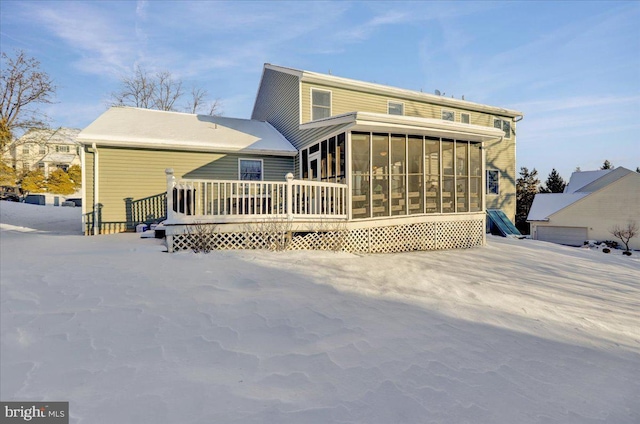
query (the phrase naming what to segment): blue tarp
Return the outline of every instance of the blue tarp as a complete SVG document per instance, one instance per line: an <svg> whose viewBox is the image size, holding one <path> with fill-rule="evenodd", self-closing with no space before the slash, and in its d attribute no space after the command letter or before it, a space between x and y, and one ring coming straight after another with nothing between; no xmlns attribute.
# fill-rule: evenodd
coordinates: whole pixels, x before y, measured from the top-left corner
<svg viewBox="0 0 640 424"><path fill-rule="evenodd" d="M523 236L507 216L501 210L497 209L487 209L487 215L491 232L501 235L504 237L510 236L521 237Z"/></svg>

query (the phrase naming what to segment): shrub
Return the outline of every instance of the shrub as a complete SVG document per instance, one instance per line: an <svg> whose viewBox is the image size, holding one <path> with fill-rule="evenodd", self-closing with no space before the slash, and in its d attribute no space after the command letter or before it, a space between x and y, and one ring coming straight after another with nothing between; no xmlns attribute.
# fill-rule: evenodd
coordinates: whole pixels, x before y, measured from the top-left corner
<svg viewBox="0 0 640 424"><path fill-rule="evenodd" d="M610 249L608 248L603 248L602 251L604 253L608 253L606 254L610 253Z"/></svg>
<svg viewBox="0 0 640 424"><path fill-rule="evenodd" d="M625 251L624 250L623 255L630 256L632 255L632 252L630 251Z"/></svg>

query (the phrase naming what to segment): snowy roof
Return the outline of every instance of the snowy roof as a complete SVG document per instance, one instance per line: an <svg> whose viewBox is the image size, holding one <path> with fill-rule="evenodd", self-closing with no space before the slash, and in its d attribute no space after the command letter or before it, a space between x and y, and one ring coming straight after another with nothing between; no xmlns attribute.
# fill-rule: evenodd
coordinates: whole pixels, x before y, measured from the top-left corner
<svg viewBox="0 0 640 424"><path fill-rule="evenodd" d="M527 221L546 221L550 215L589 195L591 193L537 193L535 197L527 218Z"/></svg>
<svg viewBox="0 0 640 424"><path fill-rule="evenodd" d="M254 120L161 111L128 107L111 107L80 133L78 138L81 143L88 144L95 142L104 145L131 147L165 148L170 149L225 152L231 153L236 152L293 156L298 152L278 131L267 122Z"/></svg>
<svg viewBox="0 0 640 424"><path fill-rule="evenodd" d="M526 221L547 221L551 215L587 196L607 186L625 176L634 172L622 167L611 170L585 171L574 172L571 176L570 180L563 193L540 193L536 194Z"/></svg>
<svg viewBox="0 0 640 424"><path fill-rule="evenodd" d="M565 188L563 193L573 193L609 173L612 170L597 170L595 171L579 171L572 173L569 182Z"/></svg>
<svg viewBox="0 0 640 424"><path fill-rule="evenodd" d="M46 155L41 159L41 162L68 163L69 163L73 161L76 157L76 155L67 153L50 153Z"/></svg>
<svg viewBox="0 0 640 424"><path fill-rule="evenodd" d="M79 129L61 127L56 129L32 129L25 133L20 139L20 143L36 143L59 144L67 144L74 145L78 144L77 140L78 134L82 131Z"/></svg>

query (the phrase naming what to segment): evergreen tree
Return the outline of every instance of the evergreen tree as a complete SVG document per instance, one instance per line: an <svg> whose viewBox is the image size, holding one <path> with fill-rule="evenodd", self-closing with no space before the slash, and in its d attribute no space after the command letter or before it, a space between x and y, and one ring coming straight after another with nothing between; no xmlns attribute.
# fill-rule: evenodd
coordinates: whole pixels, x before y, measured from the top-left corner
<svg viewBox="0 0 640 424"><path fill-rule="evenodd" d="M516 182L516 225L520 231L525 234L529 234L529 226L526 220L534 198L540 184L540 182L537 176L538 172L535 168L530 172L527 167L521 167L520 176Z"/></svg>
<svg viewBox="0 0 640 424"><path fill-rule="evenodd" d="M81 186L82 180L82 171L80 166L78 165L72 165L68 170L67 172L69 177L73 183L74 189L74 190L78 190Z"/></svg>
<svg viewBox="0 0 640 424"><path fill-rule="evenodd" d="M44 173L41 169L29 171L22 179L21 184L22 189L25 194L30 193L40 193L45 191L46 187L46 179Z"/></svg>
<svg viewBox="0 0 640 424"><path fill-rule="evenodd" d="M640 173L640 167L637 167L636 170L637 173Z"/></svg>
<svg viewBox="0 0 640 424"><path fill-rule="evenodd" d="M562 193L566 185L565 181L560 175L554 167L546 180L545 185L540 187L540 193Z"/></svg>
<svg viewBox="0 0 640 424"><path fill-rule="evenodd" d="M614 169L614 165L608 160L605 160L601 168L599 169L604 170Z"/></svg>
<svg viewBox="0 0 640 424"><path fill-rule="evenodd" d="M60 169L56 169L52 172L51 172L46 182L47 191L51 193L66 195L71 194L75 192L74 185L68 174L64 170Z"/></svg>

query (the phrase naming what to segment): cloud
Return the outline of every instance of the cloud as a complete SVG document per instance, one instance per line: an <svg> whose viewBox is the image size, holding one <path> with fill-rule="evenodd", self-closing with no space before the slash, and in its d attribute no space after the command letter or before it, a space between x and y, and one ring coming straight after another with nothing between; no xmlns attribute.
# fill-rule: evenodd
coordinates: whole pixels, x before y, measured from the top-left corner
<svg viewBox="0 0 640 424"><path fill-rule="evenodd" d="M84 72L101 75L119 75L131 68L127 65L134 54L134 50L129 42L131 36L126 29L119 24L119 20L112 17L110 13L104 9L99 9L90 4L76 3L63 3L50 6L46 3L38 3L30 8L31 17L40 25L48 29L54 36L59 38L69 45L81 58L75 62L75 66Z"/></svg>

